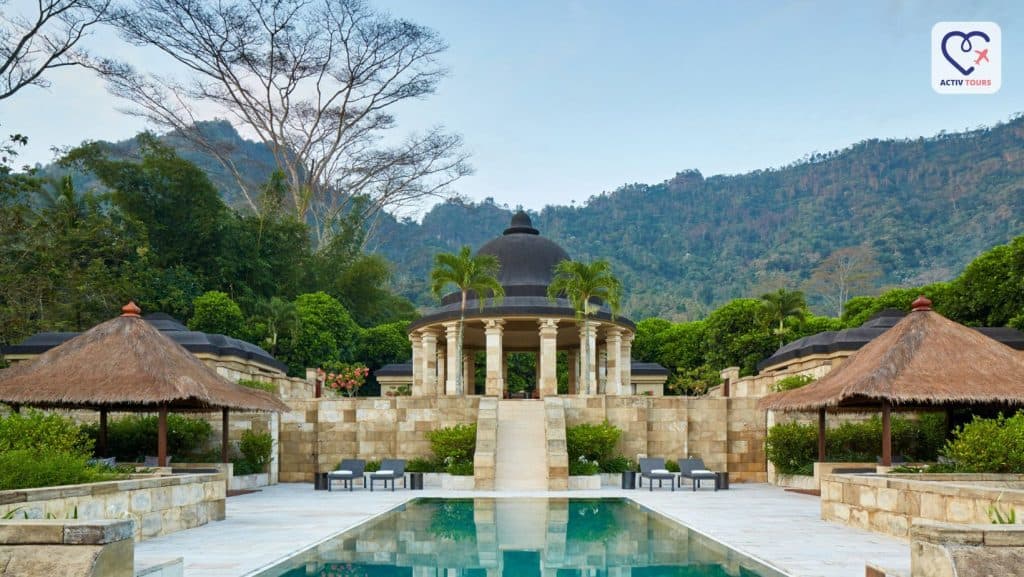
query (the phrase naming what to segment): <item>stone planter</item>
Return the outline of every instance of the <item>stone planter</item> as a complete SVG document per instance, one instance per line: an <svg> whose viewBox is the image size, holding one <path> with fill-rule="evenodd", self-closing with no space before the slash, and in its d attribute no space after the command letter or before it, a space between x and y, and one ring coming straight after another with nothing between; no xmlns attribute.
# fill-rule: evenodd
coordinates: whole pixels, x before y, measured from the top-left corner
<svg viewBox="0 0 1024 577"><path fill-rule="evenodd" d="M469 491L475 489L475 477L471 475L463 476L459 476L447 474L442 474L441 483L441 488L444 490Z"/></svg>
<svg viewBox="0 0 1024 577"><path fill-rule="evenodd" d="M814 476L802 475L796 475L776 474L774 484L781 487L805 490L819 490L818 480Z"/></svg>
<svg viewBox="0 0 1024 577"><path fill-rule="evenodd" d="M438 489L442 487L443 478L449 475L446 473L433 473L424 473L424 489Z"/></svg>
<svg viewBox="0 0 1024 577"><path fill-rule="evenodd" d="M269 485L269 474L265 473L255 474L235 476L230 477L229 482L229 490L235 491L240 490L250 490Z"/></svg>
<svg viewBox="0 0 1024 577"><path fill-rule="evenodd" d="M597 490L601 488L602 482L602 474L593 474L595 475L577 476L569 476L569 490ZM615 477L621 477L617 473Z"/></svg>

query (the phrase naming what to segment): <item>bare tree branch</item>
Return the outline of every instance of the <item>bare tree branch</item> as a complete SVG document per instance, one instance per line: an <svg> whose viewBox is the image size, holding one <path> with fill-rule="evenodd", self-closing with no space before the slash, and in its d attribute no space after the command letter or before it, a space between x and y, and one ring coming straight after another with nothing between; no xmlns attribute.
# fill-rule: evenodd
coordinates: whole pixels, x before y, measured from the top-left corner
<svg viewBox="0 0 1024 577"><path fill-rule="evenodd" d="M449 194L450 184L471 172L459 138L436 128L398 143L390 135L396 124L392 111L398 103L431 95L446 72L436 59L448 47L432 30L373 11L359 0L224 0L214 3L198 0L138 0L135 11L120 14L116 22L128 42L159 48L191 74L185 81L139 73L122 64L105 67L112 92L133 102L132 113L178 133L218 159L235 177L249 206L257 211L256 189L231 162L231 156L196 130L197 105L211 105L268 146L289 184L287 204L297 217L314 224L319 245L328 242L342 218L358 218L369 224L379 211Z"/></svg>
<svg viewBox="0 0 1024 577"><path fill-rule="evenodd" d="M89 55L77 46L93 27L108 20L111 13L111 0L39 0L34 15L12 15L0 10L0 101L8 98L27 86L49 87L44 75L48 70L82 64L89 60ZM0 8L6 7L6 2L0 1Z"/></svg>

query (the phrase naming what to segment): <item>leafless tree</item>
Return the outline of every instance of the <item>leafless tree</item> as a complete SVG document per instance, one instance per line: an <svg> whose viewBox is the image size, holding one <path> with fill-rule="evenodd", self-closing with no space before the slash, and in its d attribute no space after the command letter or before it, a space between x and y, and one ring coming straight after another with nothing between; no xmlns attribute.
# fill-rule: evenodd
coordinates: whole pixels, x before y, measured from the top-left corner
<svg viewBox="0 0 1024 577"><path fill-rule="evenodd" d="M808 291L819 295L838 317L842 317L845 304L851 297L866 294L876 288L875 283L881 275L881 270L876 260L874 251L869 246L853 246L838 249L821 261L813 271L807 285Z"/></svg>
<svg viewBox="0 0 1024 577"><path fill-rule="evenodd" d="M432 30L373 11L359 0L138 0L134 9L121 15L118 24L125 39L134 44L159 48L189 71L184 79L141 73L121 64L105 71L114 93L133 102L131 112L182 135L198 148L215 156L235 177L246 203L258 211L257 189L233 162L230 152L195 128L200 106L212 106L268 145L288 182L288 205L299 218L313 223L321 246L328 240L341 217L370 221L380 210L414 204L426 197L446 195L453 181L470 172L459 137L436 128L401 139L392 136L396 123L393 112L396 104L432 94L446 72L436 59L448 47Z"/></svg>
<svg viewBox="0 0 1024 577"><path fill-rule="evenodd" d="M5 100L27 86L50 86L44 74L51 69L89 63L89 55L78 46L81 40L88 35L93 27L105 21L109 13L111 4L109 0L38 0L35 4L35 9L24 14L11 14L7 12L9 1L0 0L0 100Z"/></svg>

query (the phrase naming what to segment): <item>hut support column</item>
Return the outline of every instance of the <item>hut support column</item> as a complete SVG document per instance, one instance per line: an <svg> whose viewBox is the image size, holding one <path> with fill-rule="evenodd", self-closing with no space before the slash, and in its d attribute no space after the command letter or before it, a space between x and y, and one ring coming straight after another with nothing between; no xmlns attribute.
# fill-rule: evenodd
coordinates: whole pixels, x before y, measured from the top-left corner
<svg viewBox="0 0 1024 577"><path fill-rule="evenodd" d="M444 323L446 343L445 349L446 353L445 361L446 371L445 369L444 395L455 395L464 394L464 392L458 390L457 376L459 372L458 362L458 337L459 323L455 322Z"/></svg>
<svg viewBox="0 0 1024 577"><path fill-rule="evenodd" d="M423 385L423 370L424 366L422 348L422 336L418 333L413 333L408 336L411 343L412 353L412 362L413 370L411 388L412 396L426 396Z"/></svg>
<svg viewBox="0 0 1024 577"><path fill-rule="evenodd" d="M891 403L887 400L882 402L882 466L889 467L892 465L892 449L891 420Z"/></svg>
<svg viewBox="0 0 1024 577"><path fill-rule="evenodd" d="M100 410L100 420L99 427L98 446L97 448L99 457L107 457L107 442L108 420L108 410L104 408Z"/></svg>
<svg viewBox="0 0 1024 577"><path fill-rule="evenodd" d="M421 336L422 349L421 349L423 365L422 370L422 384L423 394L427 396L434 396L438 394L437 346L437 331L430 329L422 329Z"/></svg>
<svg viewBox="0 0 1024 577"><path fill-rule="evenodd" d="M168 406L165 404L160 406L159 410L158 425L158 467L167 467L167 420Z"/></svg>
<svg viewBox="0 0 1024 577"><path fill-rule="evenodd" d="M229 441L229 409L225 406L222 410L222 463L229 463L228 453Z"/></svg>
<svg viewBox="0 0 1024 577"><path fill-rule="evenodd" d="M571 395L577 394L580 356L579 349L570 349L568 352L568 372L567 393Z"/></svg>
<svg viewBox="0 0 1024 577"><path fill-rule="evenodd" d="M610 395L619 396L624 394L622 384L622 345L623 343L622 332L620 328L613 326L605 330L606 340L606 379L605 394Z"/></svg>
<svg viewBox="0 0 1024 577"><path fill-rule="evenodd" d="M824 463L826 458L826 440L825 436L826 432L826 408L820 408L818 414L818 462Z"/></svg>
<svg viewBox="0 0 1024 577"><path fill-rule="evenodd" d="M627 332L622 336L621 349L619 358L620 366L620 387L622 395L630 395L634 394L634 390L632 386L631 369L631 351L634 334L631 332Z"/></svg>

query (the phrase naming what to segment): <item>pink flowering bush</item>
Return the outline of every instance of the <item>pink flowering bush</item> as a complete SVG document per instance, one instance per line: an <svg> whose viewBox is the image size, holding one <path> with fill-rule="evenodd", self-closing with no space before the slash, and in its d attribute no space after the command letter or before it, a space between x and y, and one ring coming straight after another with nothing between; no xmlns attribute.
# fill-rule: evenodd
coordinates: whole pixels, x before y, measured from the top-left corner
<svg viewBox="0 0 1024 577"><path fill-rule="evenodd" d="M343 396L355 396L359 389L364 385L370 369L361 363L354 363L352 364L337 364L332 367L333 371L325 371L322 369L319 371L324 380L324 386L338 395Z"/></svg>

